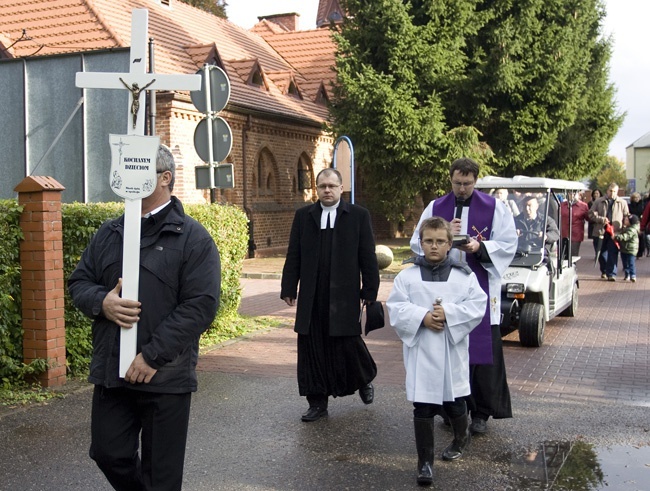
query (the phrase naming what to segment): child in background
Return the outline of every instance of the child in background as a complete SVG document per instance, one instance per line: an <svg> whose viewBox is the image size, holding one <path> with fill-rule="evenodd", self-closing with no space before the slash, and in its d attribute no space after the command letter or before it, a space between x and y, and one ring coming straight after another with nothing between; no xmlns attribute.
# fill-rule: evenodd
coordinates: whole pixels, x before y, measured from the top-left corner
<svg viewBox="0 0 650 491"><path fill-rule="evenodd" d="M634 215L627 215L623 220L623 228L614 237L620 244L620 250L625 276L624 280L629 280L636 283L636 269L635 264L639 246L639 235L640 229L638 216Z"/></svg>

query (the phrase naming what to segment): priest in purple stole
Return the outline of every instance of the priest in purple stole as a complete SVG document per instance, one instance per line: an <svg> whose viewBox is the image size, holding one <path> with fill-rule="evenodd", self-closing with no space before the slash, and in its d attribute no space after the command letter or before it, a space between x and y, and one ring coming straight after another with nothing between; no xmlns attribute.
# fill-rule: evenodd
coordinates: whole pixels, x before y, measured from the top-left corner
<svg viewBox="0 0 650 491"><path fill-rule="evenodd" d="M470 333L470 375L471 395L468 400L472 423L469 429L474 433L486 433L489 416L497 419L512 417L510 395L508 387L499 325L501 318L501 277L513 259L517 245L517 237L513 217L503 203L484 193L474 190L479 171L478 164L469 158L460 158L453 162L450 168L452 192L431 202L423 211L410 243L412 251L422 256L418 231L423 220L432 216L440 216L451 222L453 234L467 234L471 237L468 244L452 249L449 255L468 264L477 277L482 288L489 297L483 321Z"/></svg>

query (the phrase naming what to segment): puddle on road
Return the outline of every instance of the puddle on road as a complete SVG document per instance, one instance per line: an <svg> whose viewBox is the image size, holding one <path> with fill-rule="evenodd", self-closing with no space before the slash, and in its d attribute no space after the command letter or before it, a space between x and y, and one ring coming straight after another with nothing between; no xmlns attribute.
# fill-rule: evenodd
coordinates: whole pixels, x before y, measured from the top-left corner
<svg viewBox="0 0 650 491"><path fill-rule="evenodd" d="M631 491L647 489L650 476L650 446L643 447L621 446L598 447L580 440L572 442L561 442L549 441L542 443L533 451L523 451L518 454L510 453L502 455L498 460L503 463L510 465L510 475L517 483L513 489L521 490L574 491L620 490Z"/></svg>

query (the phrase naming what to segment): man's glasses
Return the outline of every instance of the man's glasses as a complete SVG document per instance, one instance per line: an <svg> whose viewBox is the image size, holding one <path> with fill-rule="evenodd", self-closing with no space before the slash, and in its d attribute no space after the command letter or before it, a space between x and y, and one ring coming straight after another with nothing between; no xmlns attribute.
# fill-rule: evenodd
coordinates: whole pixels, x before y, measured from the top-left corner
<svg viewBox="0 0 650 491"><path fill-rule="evenodd" d="M475 185L475 182L473 181L463 182L451 181L452 186L457 188L466 187L466 188L471 187Z"/></svg>
<svg viewBox="0 0 650 491"><path fill-rule="evenodd" d="M321 190L330 189L335 189L340 187L342 185L338 184L319 184L318 183L317 188Z"/></svg>
<svg viewBox="0 0 650 491"><path fill-rule="evenodd" d="M442 240L437 240L429 239L420 240L422 244L428 247L432 247L434 245L437 247L442 247L448 244L449 242L450 241Z"/></svg>

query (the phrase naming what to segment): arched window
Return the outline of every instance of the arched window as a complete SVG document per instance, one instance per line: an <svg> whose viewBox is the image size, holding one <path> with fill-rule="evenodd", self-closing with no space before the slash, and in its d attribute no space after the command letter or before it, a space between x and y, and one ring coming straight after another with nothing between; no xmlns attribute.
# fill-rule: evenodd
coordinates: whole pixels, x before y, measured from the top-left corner
<svg viewBox="0 0 650 491"><path fill-rule="evenodd" d="M298 191L311 191L313 187L313 183L311 166L308 157L303 153L298 160Z"/></svg>
<svg viewBox="0 0 650 491"><path fill-rule="evenodd" d="M268 196L273 196L275 193L275 188L276 178L274 168L274 160L271 153L267 149L263 149L260 153L257 163L257 193L259 197Z"/></svg>

